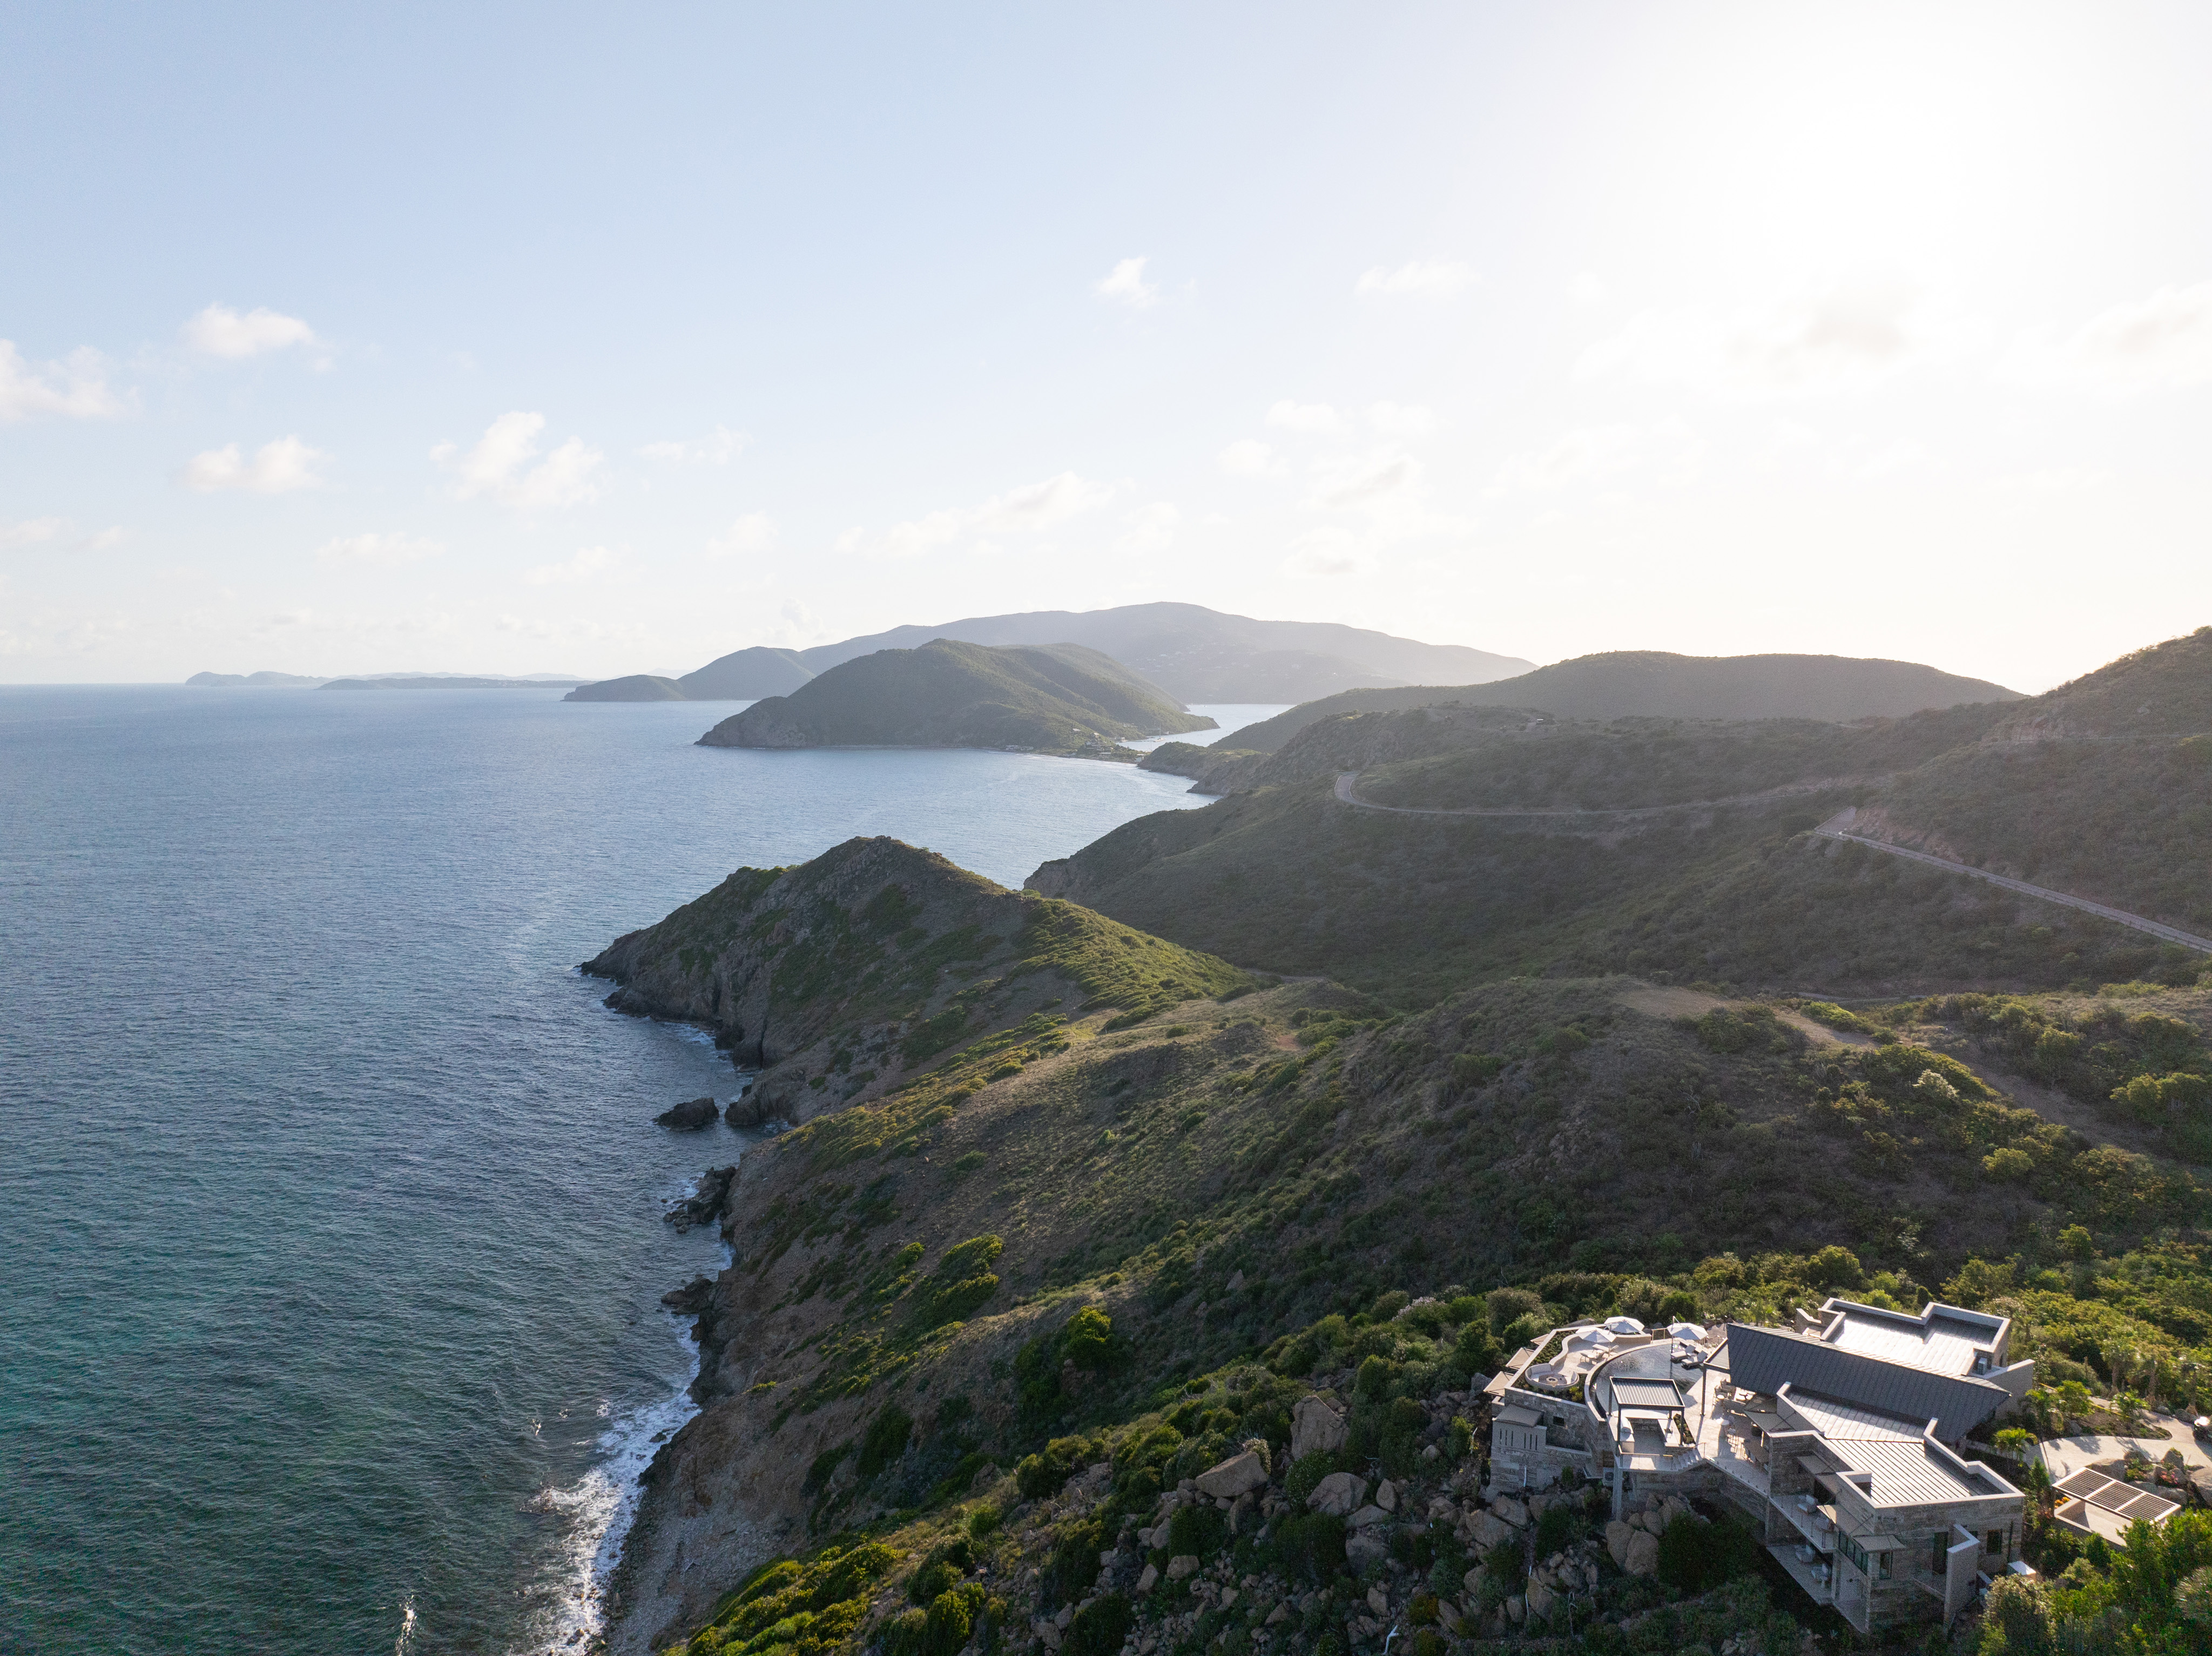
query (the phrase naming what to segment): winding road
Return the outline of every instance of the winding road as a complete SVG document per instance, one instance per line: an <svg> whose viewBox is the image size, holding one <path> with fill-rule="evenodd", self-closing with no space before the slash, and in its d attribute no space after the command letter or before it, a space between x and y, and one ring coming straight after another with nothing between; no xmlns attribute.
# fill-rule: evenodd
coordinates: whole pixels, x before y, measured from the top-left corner
<svg viewBox="0 0 2212 1656"><path fill-rule="evenodd" d="M1334 797L1343 804L1366 810L1432 817L1625 820L1656 816L1669 812L1750 803L1830 791L1841 786L1877 784L1888 779L1875 777L1826 779L1786 785L1761 792L1715 799L1639 808L1596 809L1559 808L1429 808L1389 806L1364 799L1356 790L1358 772L1344 772L1337 775ZM1856 807L1850 805L1813 831L1827 839L1848 842L1990 883L2021 895L2083 912L2199 952L2212 954L2212 939L2081 897L1997 874L1957 861L1847 831L1856 818Z"/></svg>

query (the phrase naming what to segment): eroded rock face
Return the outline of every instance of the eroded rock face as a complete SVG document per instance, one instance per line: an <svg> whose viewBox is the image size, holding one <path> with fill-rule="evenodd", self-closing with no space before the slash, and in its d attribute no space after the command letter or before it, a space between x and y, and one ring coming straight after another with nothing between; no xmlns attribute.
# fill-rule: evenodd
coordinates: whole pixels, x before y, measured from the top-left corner
<svg viewBox="0 0 2212 1656"><path fill-rule="evenodd" d="M1348 1423L1344 1416L1333 1410L1318 1396L1310 1395L1300 1399L1293 1409L1291 1453L1293 1461L1312 1453L1331 1453L1341 1448L1348 1439Z"/></svg>
<svg viewBox="0 0 2212 1656"><path fill-rule="evenodd" d="M653 1118L657 1125L681 1131L696 1131L712 1125L718 1118L719 1113L714 1100L710 1096L692 1100L672 1107Z"/></svg>
<svg viewBox="0 0 2212 1656"><path fill-rule="evenodd" d="M1340 1517L1348 1516L1364 1502L1367 1487L1365 1480L1352 1473L1340 1471L1323 1477L1309 1497L1309 1505L1317 1511Z"/></svg>

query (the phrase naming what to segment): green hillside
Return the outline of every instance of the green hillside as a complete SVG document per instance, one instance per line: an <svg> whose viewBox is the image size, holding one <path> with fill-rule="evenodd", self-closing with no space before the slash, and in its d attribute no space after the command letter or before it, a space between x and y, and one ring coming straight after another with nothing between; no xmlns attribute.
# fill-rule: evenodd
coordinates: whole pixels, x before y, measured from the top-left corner
<svg viewBox="0 0 2212 1656"><path fill-rule="evenodd" d="M1518 676L1472 685L1352 689L1296 707L1238 732L1238 746L1272 753L1312 723L1347 713L1399 711L1456 702L1472 707L1530 709L1560 718L1607 719L1628 717L1732 720L1785 719L1839 722L1875 717L1894 718L1969 703L2017 701L2019 693L1913 663L1823 656L1768 655L1703 658L1658 652L1615 652L1577 658Z"/></svg>
<svg viewBox="0 0 2212 1656"><path fill-rule="evenodd" d="M1189 713L1148 682L1097 652L1073 645L997 648L938 639L912 650L885 650L831 667L787 696L769 697L718 725L700 740L703 745L788 749L847 745L971 747L1052 753L1109 753L1118 740L1214 727L1212 719Z"/></svg>
<svg viewBox="0 0 2212 1656"><path fill-rule="evenodd" d="M2203 960L2125 929L1956 876L1812 836L1808 831L1846 804L1859 807L1854 828L2191 929L2212 925L2212 739L2185 733L2212 724L2212 628L2136 654L2045 696L1856 723L1557 719L1462 706L1340 716L1310 725L1272 755L1218 758L1208 783L1237 791L1206 810L1143 817L1034 875L1033 885L1243 962L1331 974L1413 1002L1474 978L1531 970L1630 971L1786 988L1814 979L1870 993L2194 975ZM1419 811L1651 811L1638 816L1400 816L1352 808L1334 798L1334 777L1356 771L1360 799ZM2162 731L2114 736L2109 724L2155 719Z"/></svg>
<svg viewBox="0 0 2212 1656"><path fill-rule="evenodd" d="M1468 1640L1525 1648L1565 1627L1507 1622L1504 1600L1553 1547L1592 1563L1571 1593L1578 1629L1601 1616L1623 1634L1607 1650L1672 1652L1753 1634L1772 1650L1831 1625L1722 1530L1708 1562L1641 1580L1612 1567L1578 1503L1545 1520L1546 1545L1492 1562L1452 1539L1486 1453L1476 1386L1505 1350L1571 1314L1776 1320L1831 1292L1914 1308L1934 1294L2009 1312L2039 1370L2029 1422L2047 1432L2127 1388L2185 1397L2212 1366L2212 1306L2201 1291L2212 1193L2197 1174L2117 1139L2094 1111L2061 1121L2007 1088L2023 1018L1990 1001L1897 1004L1857 1019L1881 1037L1854 1046L1811 1037L1765 1004L1651 1011L1649 990L1626 978L1521 980L1460 991L1411 1016L1324 981L1251 986L1069 907L1022 901L884 842L863 842L776 879L829 892L848 918L914 909L916 950L1019 913L1049 913L1085 961L1129 949L1190 962L1183 984L1136 1008L1074 996L961 1036L878 1089L749 1152L719 1215L735 1263L699 1295L702 1412L659 1453L614 1587L615 1648L933 1652L1024 1641L1034 1617L1086 1603L1063 1648L1117 1652L1132 1632L1166 1656L1255 1648L1263 1628L1300 1651L1376 1649L1389 1624L1431 1656ZM2033 1003L2042 1022L2130 1048L2131 1063L2209 1068L2202 993ZM1396 1479L1406 1520L1387 1559L1347 1552L1342 1520L1291 1515L1322 1473L1347 1469ZM1258 1441L1267 1477L1249 1520L1202 1507L1144 1544L1164 1492ZM1353 1436L1339 1459L1290 1459L1291 1410L1310 1394L1347 1413ZM744 936L823 936L819 912L754 897L715 910ZM632 973L700 980L679 914L629 947ZM878 1012L826 1023L821 1041L858 1051ZM1139 1583L1144 1563L1198 1556L1200 1577ZM2037 1532L2039 1562L2064 1565L2063 1538ZM2093 1595L2099 1564L2067 1587Z"/></svg>

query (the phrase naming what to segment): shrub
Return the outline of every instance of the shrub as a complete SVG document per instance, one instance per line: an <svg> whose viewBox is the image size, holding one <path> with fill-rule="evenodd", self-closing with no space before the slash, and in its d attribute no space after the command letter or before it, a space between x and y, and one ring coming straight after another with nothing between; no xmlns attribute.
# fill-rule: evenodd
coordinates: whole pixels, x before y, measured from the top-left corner
<svg viewBox="0 0 2212 1656"><path fill-rule="evenodd" d="M1106 1538L1103 1525L1094 1520L1064 1526L1052 1554L1041 1571L1039 1583L1043 1605L1048 1609L1079 1601L1096 1581L1101 1570L1100 1554Z"/></svg>
<svg viewBox="0 0 2212 1656"><path fill-rule="evenodd" d="M1133 1625L1134 1616L1128 1600L1121 1593L1109 1592L1099 1596L1074 1616L1062 1646L1069 1656L1115 1656Z"/></svg>
<svg viewBox="0 0 2212 1656"><path fill-rule="evenodd" d="M1001 1526L1002 1515L996 1504L983 1502L969 1511L965 1526L969 1537L980 1540L996 1532Z"/></svg>
<svg viewBox="0 0 2212 1656"><path fill-rule="evenodd" d="M1113 1354L1113 1332L1111 1320L1104 1311L1093 1306L1078 1311L1063 1330L1060 1346L1064 1360L1073 1362L1079 1369L1095 1372L1107 1366Z"/></svg>
<svg viewBox="0 0 2212 1656"><path fill-rule="evenodd" d="M1320 1584L1332 1580L1345 1568L1344 1520L1322 1513L1300 1513L1279 1520L1271 1530L1271 1546L1276 1569L1287 1577Z"/></svg>
<svg viewBox="0 0 2212 1656"><path fill-rule="evenodd" d="M1204 1559L1216 1554L1230 1538L1226 1514L1211 1505L1189 1505L1177 1507L1170 1520L1164 1550L1170 1557L1188 1554Z"/></svg>
<svg viewBox="0 0 2212 1656"><path fill-rule="evenodd" d="M1554 1506L1543 1514L1537 1526L1534 1544L1535 1554L1540 1560L1564 1550L1577 1539L1582 1526L1575 1511L1568 1506Z"/></svg>
<svg viewBox="0 0 2212 1656"><path fill-rule="evenodd" d="M861 1442L856 1463L856 1471L863 1480L871 1479L905 1453L913 1432L912 1418L895 1403L887 1404L870 1426Z"/></svg>
<svg viewBox="0 0 2212 1656"><path fill-rule="evenodd" d="M1517 1319L1524 1316L1540 1318L1543 1303L1535 1293L1524 1289L1504 1288L1492 1290L1486 1296L1487 1316L1491 1327L1503 1338L1507 1329Z"/></svg>
<svg viewBox="0 0 2212 1656"><path fill-rule="evenodd" d="M1068 1437L1051 1440L1042 1452L1025 1457L1016 1466L1017 1488L1025 1498L1035 1499L1057 1492L1087 1454L1090 1445L1083 1439Z"/></svg>

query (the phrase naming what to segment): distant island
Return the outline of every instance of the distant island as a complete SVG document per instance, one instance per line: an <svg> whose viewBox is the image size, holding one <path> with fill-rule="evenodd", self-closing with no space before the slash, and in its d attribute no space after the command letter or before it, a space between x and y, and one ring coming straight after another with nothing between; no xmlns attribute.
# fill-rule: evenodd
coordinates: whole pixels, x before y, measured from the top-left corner
<svg viewBox="0 0 2212 1656"><path fill-rule="evenodd" d="M1072 644L1000 648L936 639L915 649L886 649L833 667L786 696L771 696L720 722L700 739L700 745L789 749L829 746L960 747L1134 759L1119 741L1217 727L1212 719L1191 713L1158 688L1098 651Z"/></svg>
<svg viewBox="0 0 2212 1656"><path fill-rule="evenodd" d="M259 670L249 675L200 672L185 680L187 686L206 688L300 688L341 690L429 688L447 689L564 688L585 682L575 676L557 675L521 676L410 673L374 675L340 678L326 678Z"/></svg>
<svg viewBox="0 0 2212 1656"><path fill-rule="evenodd" d="M727 654L692 672L674 678L641 674L584 684L562 699L572 701L748 701L789 694L816 676L793 652L757 646Z"/></svg>
<svg viewBox="0 0 2212 1656"><path fill-rule="evenodd" d="M789 695L810 678L848 661L887 649L907 649L939 638L994 646L1082 645L1125 664L1173 698L1187 703L1296 703L1357 688L1485 682L1528 671L1534 663L1465 646L1425 643L1336 623L1258 620L1180 603L1154 603L1083 612L1043 611L970 618L935 626L908 626L796 652L761 647L738 651L678 678L636 674L584 686L567 700L586 701L746 700Z"/></svg>

